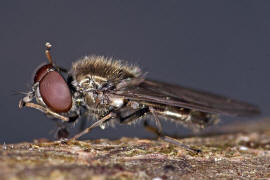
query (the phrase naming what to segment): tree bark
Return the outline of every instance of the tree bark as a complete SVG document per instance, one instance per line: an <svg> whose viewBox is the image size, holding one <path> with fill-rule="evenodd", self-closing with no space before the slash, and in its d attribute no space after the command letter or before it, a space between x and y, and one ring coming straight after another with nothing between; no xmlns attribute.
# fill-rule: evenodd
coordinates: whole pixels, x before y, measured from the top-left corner
<svg viewBox="0 0 270 180"><path fill-rule="evenodd" d="M14 180L29 179L72 180L76 179L80 180L93 179L190 179L247 179L270 178L270 119L266 119L262 121L252 123L238 124L224 127L215 133L203 135L195 137L188 137L178 140L183 143L202 150L201 153L196 154L160 140L155 140L132 138L122 138L119 140L109 140L103 139L91 141L76 141L68 142L60 141L48 142L44 140L34 141L33 143L5 144L0 147L0 179L10 179ZM221 131L227 129L226 133ZM220 131L222 134L217 135Z"/></svg>

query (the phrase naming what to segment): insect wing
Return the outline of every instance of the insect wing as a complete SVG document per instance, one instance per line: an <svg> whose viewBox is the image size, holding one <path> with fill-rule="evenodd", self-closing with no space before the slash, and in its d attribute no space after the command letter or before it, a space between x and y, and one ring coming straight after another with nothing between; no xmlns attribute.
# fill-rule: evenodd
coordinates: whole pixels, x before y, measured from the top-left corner
<svg viewBox="0 0 270 180"><path fill-rule="evenodd" d="M218 95L206 92L195 90L188 88L183 87L176 85L150 80L146 80L136 86L129 86L122 90L116 92L116 94L120 95L128 99L147 102L156 103L173 106L185 108L192 109L204 112L221 114L235 116L250 116L255 115L260 113L259 109L255 106L250 104Z"/></svg>

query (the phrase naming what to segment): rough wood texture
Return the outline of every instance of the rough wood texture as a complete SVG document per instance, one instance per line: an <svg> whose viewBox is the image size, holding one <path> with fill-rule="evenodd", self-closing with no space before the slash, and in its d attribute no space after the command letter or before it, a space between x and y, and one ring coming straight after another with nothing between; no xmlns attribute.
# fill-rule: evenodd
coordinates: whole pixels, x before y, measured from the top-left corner
<svg viewBox="0 0 270 180"><path fill-rule="evenodd" d="M108 179L151 179L155 178L166 179L245 179L270 178L270 124L268 119L262 123L256 122L251 128L252 132L231 133L220 135L186 138L180 140L184 143L201 149L203 153L197 154L193 154L182 149L161 141L131 138L123 138L119 140L112 141L108 140L84 141L74 141L69 143L55 142L37 141L33 143L5 144L0 147L0 179L31 179L35 180L44 179L60 180ZM247 130L247 124L240 126L241 128Z"/></svg>

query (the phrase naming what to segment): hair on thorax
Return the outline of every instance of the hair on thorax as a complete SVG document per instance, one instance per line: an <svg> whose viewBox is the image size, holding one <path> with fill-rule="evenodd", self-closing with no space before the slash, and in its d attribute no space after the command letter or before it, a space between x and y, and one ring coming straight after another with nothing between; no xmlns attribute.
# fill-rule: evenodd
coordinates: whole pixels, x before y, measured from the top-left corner
<svg viewBox="0 0 270 180"><path fill-rule="evenodd" d="M137 77L141 75L141 69L137 66L128 64L119 60L115 60L115 59L102 56L98 56L92 55L90 56L86 56L72 64L72 67L71 72L76 79L80 77L77 76L84 76L88 74L95 76L104 77L108 79L108 80L123 79Z"/></svg>

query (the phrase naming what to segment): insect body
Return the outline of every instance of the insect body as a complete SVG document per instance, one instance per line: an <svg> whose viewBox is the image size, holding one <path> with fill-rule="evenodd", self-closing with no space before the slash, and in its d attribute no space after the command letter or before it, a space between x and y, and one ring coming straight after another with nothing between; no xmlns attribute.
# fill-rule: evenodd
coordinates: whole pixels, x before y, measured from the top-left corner
<svg viewBox="0 0 270 180"><path fill-rule="evenodd" d="M73 122L81 117L81 115L86 115L91 117L96 120L90 127L73 137L74 140L98 126L102 127L107 124L120 123L128 124L134 122L139 119L147 119L146 116L152 116L158 128L152 128L145 122L146 127L162 137L159 119L168 119L192 128L202 128L214 124L218 119L218 114L241 116L248 116L258 114L259 111L257 107L246 103L230 99L225 97L166 83L146 79L145 76L137 66L132 66L119 61L101 56L87 56L73 63L72 67L68 74L67 80L61 75L66 71L53 64L50 54L50 44L47 43L46 55L49 60L49 64L44 65L36 72L32 89L19 103L20 108L24 106L35 108L53 117L61 120L65 122ZM35 98L36 104L32 102Z"/></svg>

